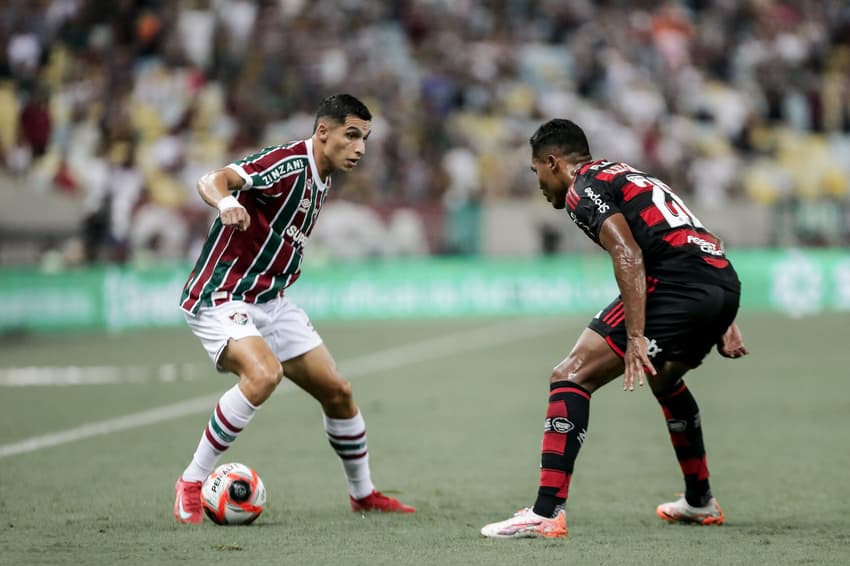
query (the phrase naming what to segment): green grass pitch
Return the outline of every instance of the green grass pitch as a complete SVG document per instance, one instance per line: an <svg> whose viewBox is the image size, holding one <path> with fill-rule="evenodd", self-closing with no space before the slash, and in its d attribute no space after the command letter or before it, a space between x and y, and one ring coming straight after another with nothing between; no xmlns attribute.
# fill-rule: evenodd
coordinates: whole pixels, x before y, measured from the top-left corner
<svg viewBox="0 0 850 566"><path fill-rule="evenodd" d="M358 515L349 511L341 467L323 436L318 405L301 391L289 390L273 396L225 458L246 463L259 471L269 491L269 507L256 524L247 527L179 526L172 520L173 482L188 460L209 414L208 410L0 458L0 563L7 564L284 564L487 564L850 564L850 377L847 339L850 314L833 314L794 320L776 315L745 314L740 321L751 356L734 362L713 355L687 379L701 406L714 492L727 512L727 524L719 528L666 525L654 516L654 507L683 488L660 411L648 388L627 394L616 381L594 396L588 440L580 454L568 508L569 539L558 541L495 541L479 538L478 528L534 501L549 370L568 352L586 319L517 319L515 334L505 333L507 320L316 323L344 371L352 368L355 395L367 420L373 475L378 487L419 507L416 516ZM15 367L46 366L142 366L140 377L127 383L98 385L0 386L0 451L23 441L161 407L222 392L233 379L215 374L188 328L110 335L7 337L0 346L0 375ZM454 337L421 356L403 345L414 343L427 350L444 336ZM162 363L195 370L159 375ZM386 350L383 364L362 356Z"/></svg>

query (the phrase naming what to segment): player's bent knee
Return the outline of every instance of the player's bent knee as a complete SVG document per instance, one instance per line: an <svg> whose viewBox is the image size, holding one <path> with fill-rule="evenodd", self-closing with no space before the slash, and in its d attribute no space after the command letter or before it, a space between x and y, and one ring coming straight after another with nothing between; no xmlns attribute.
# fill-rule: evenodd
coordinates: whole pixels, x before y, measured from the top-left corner
<svg viewBox="0 0 850 566"><path fill-rule="evenodd" d="M550 378L550 383L569 381L581 386L591 393L609 382L618 375L622 374L622 361L611 356L601 355L591 349L576 347L560 364L553 369Z"/></svg>
<svg viewBox="0 0 850 566"><path fill-rule="evenodd" d="M335 411L340 410L344 411L353 405L353 395L351 385L347 380L341 378L324 388L321 403L326 409L330 409Z"/></svg>
<svg viewBox="0 0 850 566"><path fill-rule="evenodd" d="M570 380L571 376L575 378L576 374L562 364L553 369L550 378L550 383Z"/></svg>
<svg viewBox="0 0 850 566"><path fill-rule="evenodd" d="M585 365L585 361L584 357L581 353L574 351L565 359L553 369L550 378L551 383L562 381L576 381L579 377L579 369Z"/></svg>
<svg viewBox="0 0 850 566"><path fill-rule="evenodd" d="M283 378L283 371L281 365L277 364L272 366L263 365L255 368L243 375L242 384L242 390L249 402L255 405L259 405L269 397Z"/></svg>
<svg viewBox="0 0 850 566"><path fill-rule="evenodd" d="M656 368L658 370L656 375L648 375L648 380L651 388L656 396L663 396L672 392L680 388L684 382L683 377L691 367L680 362L669 361Z"/></svg>
<svg viewBox="0 0 850 566"><path fill-rule="evenodd" d="M351 401L353 393L351 385L349 381L341 378L332 389L331 400L337 404L347 404Z"/></svg>

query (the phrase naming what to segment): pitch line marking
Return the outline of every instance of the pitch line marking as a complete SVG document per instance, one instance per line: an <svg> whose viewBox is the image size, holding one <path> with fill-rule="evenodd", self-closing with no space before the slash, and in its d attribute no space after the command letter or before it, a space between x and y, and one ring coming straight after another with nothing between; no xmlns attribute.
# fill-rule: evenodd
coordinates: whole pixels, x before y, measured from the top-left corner
<svg viewBox="0 0 850 566"><path fill-rule="evenodd" d="M350 379L381 371L412 365L437 358L523 340L546 334L562 327L559 321L538 321L513 321L484 326L439 337L427 339L360 356L339 363L343 376ZM82 440L161 423L199 413L209 413L222 394L216 393L119 417L108 419L53 433L38 436L0 446L0 459L17 455L35 452L47 448L71 443ZM284 393L296 388L291 382L285 381L278 387L276 393Z"/></svg>

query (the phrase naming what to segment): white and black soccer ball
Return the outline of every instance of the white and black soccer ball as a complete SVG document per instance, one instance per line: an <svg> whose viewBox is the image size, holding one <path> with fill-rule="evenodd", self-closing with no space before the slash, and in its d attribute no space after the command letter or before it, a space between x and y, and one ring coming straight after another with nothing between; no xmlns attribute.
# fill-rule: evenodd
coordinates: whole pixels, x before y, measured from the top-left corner
<svg viewBox="0 0 850 566"><path fill-rule="evenodd" d="M264 510L266 502L266 492L263 482L255 470L241 463L227 463L216 468L205 481L202 487L202 502L205 513L215 523L221 525L246 525L256 520Z"/></svg>

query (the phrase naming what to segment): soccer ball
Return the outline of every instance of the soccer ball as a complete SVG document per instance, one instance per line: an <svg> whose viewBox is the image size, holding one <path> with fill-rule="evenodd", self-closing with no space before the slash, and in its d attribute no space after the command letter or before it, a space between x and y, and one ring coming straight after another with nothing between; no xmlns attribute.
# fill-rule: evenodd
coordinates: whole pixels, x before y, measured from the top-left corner
<svg viewBox="0 0 850 566"><path fill-rule="evenodd" d="M250 524L263 512L266 502L266 491L263 483L256 471L249 467L240 463L227 463L216 468L208 477L202 487L202 502L205 513L215 523L221 525L241 525Z"/></svg>

